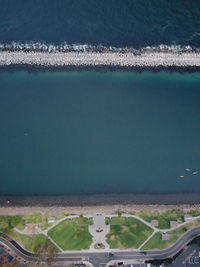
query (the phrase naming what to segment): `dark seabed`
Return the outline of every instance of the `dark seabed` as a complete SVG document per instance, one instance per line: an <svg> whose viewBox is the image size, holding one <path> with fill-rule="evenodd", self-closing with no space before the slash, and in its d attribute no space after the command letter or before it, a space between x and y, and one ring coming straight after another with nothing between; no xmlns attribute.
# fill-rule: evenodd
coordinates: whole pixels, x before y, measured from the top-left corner
<svg viewBox="0 0 200 267"><path fill-rule="evenodd" d="M0 170L1 184L0 191L1 195L10 194L18 195L45 194L62 194L135 193L167 193L200 192L200 172L192 175L192 172L200 171L200 107L199 103L200 95L200 73L186 74L161 72L156 74L148 72L139 73L123 72L57 72L31 73L19 71L14 73L0 72ZM188 167L192 171L185 171Z"/></svg>

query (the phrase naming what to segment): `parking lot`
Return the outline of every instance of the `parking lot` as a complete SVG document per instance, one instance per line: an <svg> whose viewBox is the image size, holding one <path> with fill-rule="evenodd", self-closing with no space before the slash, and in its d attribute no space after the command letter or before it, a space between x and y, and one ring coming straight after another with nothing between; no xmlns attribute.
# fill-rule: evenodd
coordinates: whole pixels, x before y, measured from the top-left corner
<svg viewBox="0 0 200 267"><path fill-rule="evenodd" d="M195 244L191 244L191 245L187 247L183 253L179 256L177 258L170 266L171 267L195 267L200 266L200 248Z"/></svg>

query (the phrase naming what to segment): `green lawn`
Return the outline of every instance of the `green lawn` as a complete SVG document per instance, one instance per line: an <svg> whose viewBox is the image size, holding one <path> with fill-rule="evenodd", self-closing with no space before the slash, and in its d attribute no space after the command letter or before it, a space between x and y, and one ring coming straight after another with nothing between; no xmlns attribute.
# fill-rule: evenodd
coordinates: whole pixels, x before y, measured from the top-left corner
<svg viewBox="0 0 200 267"><path fill-rule="evenodd" d="M35 215L11 216L0 216L0 232L2 232L6 234L8 233L15 227L23 231L25 224L30 223L40 223L42 222L42 218L40 214L33 214Z"/></svg>
<svg viewBox="0 0 200 267"><path fill-rule="evenodd" d="M155 234L145 245L142 249L144 250L155 249L164 249L170 246L175 242L186 232L196 226L200 225L200 220L196 220L198 221L193 222L181 227L176 230L171 231L169 232L170 236L170 240L166 241L163 241L161 237L161 233L160 232Z"/></svg>
<svg viewBox="0 0 200 267"><path fill-rule="evenodd" d="M21 229L19 230L23 230L25 226L25 224L32 224L30 223L36 224L36 223L40 224L42 221L42 216L39 214L33 214L31 215L25 215L21 216L21 221L22 219L21 223L16 226L16 228Z"/></svg>
<svg viewBox="0 0 200 267"><path fill-rule="evenodd" d="M183 217L184 213L182 211L178 210L169 210L167 211L162 213L156 212L158 211L153 212L141 211L139 214L139 216L148 222L149 222L154 219L157 220L158 220L159 223L158 228L163 229L171 228L170 227L170 221L178 221L178 223L182 223L184 221Z"/></svg>
<svg viewBox="0 0 200 267"><path fill-rule="evenodd" d="M200 216L200 210L192 210L186 213L189 214L194 217L199 216Z"/></svg>
<svg viewBox="0 0 200 267"><path fill-rule="evenodd" d="M12 229L18 225L20 225L22 222L22 216L0 216L0 232L4 232L3 233L7 234L12 231Z"/></svg>
<svg viewBox="0 0 200 267"><path fill-rule="evenodd" d="M49 223L48 222L48 218L49 218L48 214L44 214L42 217L42 224L41 222L40 226L42 230L46 230L48 228L53 224Z"/></svg>
<svg viewBox="0 0 200 267"><path fill-rule="evenodd" d="M48 245L53 246L55 249L55 251L58 251L58 249L54 247L54 246L47 238L47 237L42 234L32 236L24 235L18 233L14 231L12 231L9 233L9 237L13 238L16 241L23 246L26 250L30 251L35 252L36 248L39 246L45 247Z"/></svg>
<svg viewBox="0 0 200 267"><path fill-rule="evenodd" d="M110 246L110 248L117 248L121 249L126 248L137 248L150 236L153 231L152 229L145 225L145 224L134 218L132 218L117 217L107 221L110 225L110 232L107 236L107 241Z"/></svg>
<svg viewBox="0 0 200 267"><path fill-rule="evenodd" d="M89 232L88 229L88 225L92 223L92 220L85 219L85 218L80 217L72 220L67 219L62 222L49 231L48 234L63 250L75 250L88 249L92 242L92 237Z"/></svg>
<svg viewBox="0 0 200 267"><path fill-rule="evenodd" d="M63 213L61 214L60 214L52 216L53 218L54 216L56 220L59 220L69 215L66 213L67 214Z"/></svg>

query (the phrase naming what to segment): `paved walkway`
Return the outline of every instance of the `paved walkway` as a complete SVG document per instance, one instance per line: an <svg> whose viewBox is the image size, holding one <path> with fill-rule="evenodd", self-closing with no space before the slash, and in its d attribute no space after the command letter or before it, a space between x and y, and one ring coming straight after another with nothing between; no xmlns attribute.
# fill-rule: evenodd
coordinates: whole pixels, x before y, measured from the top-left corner
<svg viewBox="0 0 200 267"><path fill-rule="evenodd" d="M90 247L90 250L95 250L95 245L100 244L104 244L102 245L106 248L103 249L108 249L110 248L107 242L106 241L106 237L107 235L110 231L110 225L106 225L102 232L96 232L93 226L91 225L90 224L88 229L93 238L93 241Z"/></svg>
<svg viewBox="0 0 200 267"><path fill-rule="evenodd" d="M57 247L59 251L64 252L64 250L59 246L58 245L50 236L47 236L48 239Z"/></svg>
<svg viewBox="0 0 200 267"><path fill-rule="evenodd" d="M176 227L165 229L157 229L161 232L168 232L174 230L175 230L181 227L197 220L200 219L200 216L196 216L196 217L191 218L191 220L186 222L184 222L180 224L179 223Z"/></svg>
<svg viewBox="0 0 200 267"><path fill-rule="evenodd" d="M181 227L197 220L200 219L200 216L195 217L191 218L191 220L190 221L179 224L175 227L166 229L160 229L157 227L152 226L151 223L148 222L136 215L128 214L123 214L120 216L127 218L134 218L140 221L152 229L153 229L153 233L139 246L138 250L141 250L144 245L158 232L169 232L177 229ZM106 241L106 237L107 235L110 231L110 225L105 227L105 229L101 232L96 232L92 226L88 226L90 227L88 229L93 238L93 240L89 250L84 250L87 251L96 251L95 246L98 243L102 243L105 247L106 248L100 250L107 251L109 251L109 246L107 242ZM59 220L55 221L51 226L44 230L41 230L38 226L36 235L37 234L43 234L48 237L48 238L60 251L64 252L50 236L49 238L48 232L57 225L63 221L67 220L71 220L75 218L79 218L79 216L77 215L71 215L73 216L68 216L64 217ZM15 231L21 234L32 235L34 234L28 232L26 228L24 230L20 230L16 228L14 228ZM119 216L116 214L109 214L104 216L107 218L114 218ZM84 217L89 219L94 217L92 216L94 215L86 215L88 216L84 216ZM115 251L117 251L116 248Z"/></svg>
<svg viewBox="0 0 200 267"><path fill-rule="evenodd" d="M67 219L71 220L75 218L79 218L79 216L77 215L73 215L71 216L67 216L55 221L51 226L41 232L46 235L47 235L48 231L49 231L57 225L63 221L67 220Z"/></svg>
<svg viewBox="0 0 200 267"><path fill-rule="evenodd" d="M39 226L37 225L39 224L27 224L23 230L20 230L16 228L14 228L14 232L15 231L21 234L26 235L33 235L42 234L43 232Z"/></svg>
<svg viewBox="0 0 200 267"><path fill-rule="evenodd" d="M141 250L142 247L155 235L158 231L159 230L154 230L152 234L139 246L138 250Z"/></svg>

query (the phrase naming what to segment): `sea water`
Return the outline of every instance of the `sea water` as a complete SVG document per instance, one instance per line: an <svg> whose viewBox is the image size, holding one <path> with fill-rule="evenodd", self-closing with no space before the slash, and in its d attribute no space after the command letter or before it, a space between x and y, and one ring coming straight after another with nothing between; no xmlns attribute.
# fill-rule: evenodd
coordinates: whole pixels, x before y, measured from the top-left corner
<svg viewBox="0 0 200 267"><path fill-rule="evenodd" d="M38 194L72 194L105 193L155 193L200 192L200 152L199 148L200 124L200 108L199 104L200 94L200 73L191 74L169 73L165 72L155 73L145 72L141 73L131 72L44 72L32 73L17 71L12 73L0 72L0 172L1 180L0 193L25 195Z"/></svg>
<svg viewBox="0 0 200 267"><path fill-rule="evenodd" d="M64 42L68 44L77 44L100 45L122 47L126 46L138 48L163 44L172 45L189 45L199 47L200 39L200 1L164 0L136 0L84 0L86 1L78 0L33 0L26 1L20 0L16 1L12 0L0 0L0 43L6 44L14 41L23 43L30 42L36 43L41 42L58 45Z"/></svg>
<svg viewBox="0 0 200 267"><path fill-rule="evenodd" d="M107 193L167 193L200 192L200 182L200 104L200 73L175 73L161 72L157 73L145 72L139 73L135 72L83 71L55 72L51 69L45 72L36 71L14 71L8 68L6 73L2 68L0 74L0 194L26 195L39 194L57 195ZM0 0L0 50L25 49L41 49L51 51L57 46L61 49L72 45L75 49L83 45L90 47L126 47L139 50L149 46L152 49L161 45L172 47L172 51L177 51L177 47L190 47L198 50L200 46L200 1L162 0L137 1L129 0L60 0L26 1Z"/></svg>

